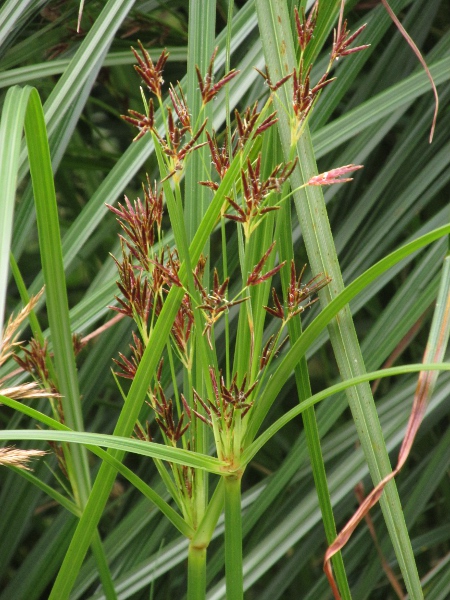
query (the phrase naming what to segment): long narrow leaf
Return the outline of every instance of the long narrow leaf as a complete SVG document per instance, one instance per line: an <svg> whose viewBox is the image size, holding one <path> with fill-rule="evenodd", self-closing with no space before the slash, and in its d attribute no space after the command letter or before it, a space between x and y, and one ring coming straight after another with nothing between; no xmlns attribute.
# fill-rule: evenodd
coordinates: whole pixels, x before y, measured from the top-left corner
<svg viewBox="0 0 450 600"><path fill-rule="evenodd" d="M332 278L332 283L320 293L321 302L325 307L343 288L343 281L321 189L307 188L294 193L294 199L311 266L314 273L325 273ZM391 468L375 406L369 385L365 384L348 390L348 400L374 483L376 484L390 472ZM292 71L295 63L295 56L289 19L285 4L280 2L275 5L264 0L257 0L256 4L266 58L271 74L275 81ZM388 529L400 564L407 589L421 599L422 592L412 549L395 483L391 481L386 488L382 503L382 507ZM330 337L341 374L344 379L364 374L365 368L349 306L342 309L335 321L329 324ZM317 173L313 148L307 126L297 144L296 153L299 160L298 167L291 176L291 183L294 191ZM284 105L279 106L279 129L285 157L290 158L293 147L290 120L294 118L291 102L292 85L285 85ZM283 111L284 106L288 107L289 113Z"/></svg>

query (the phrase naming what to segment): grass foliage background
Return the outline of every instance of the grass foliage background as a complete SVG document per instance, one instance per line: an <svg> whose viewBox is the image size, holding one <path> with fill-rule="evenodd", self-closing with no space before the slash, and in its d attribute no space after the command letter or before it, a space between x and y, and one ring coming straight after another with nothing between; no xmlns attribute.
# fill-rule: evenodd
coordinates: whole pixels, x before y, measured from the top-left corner
<svg viewBox="0 0 450 600"><path fill-rule="evenodd" d="M147 171L153 180L158 174L157 160L146 137L133 145L131 128L119 118L130 108L141 111L141 100L129 45L146 44L171 51L164 77L166 82L181 81L187 72L188 2L143 0L85 3L81 34L75 34L78 1L25 0L20 3L7 0L0 12L0 99L11 85L29 83L37 88L44 104L56 188L72 331L86 335L112 315L108 307L115 294L116 268L108 253L118 255L118 225L104 204L138 196ZM367 21L362 43L371 43L369 50L346 59L336 72L338 79L324 91L309 123L320 172L349 163L365 164L350 185L330 187L324 196L346 286L391 251L449 221L450 137L450 18L445 0L392 0L391 4L427 60L440 92L440 111L433 145L427 143L434 105L427 80L410 49L380 6L347 2L350 30ZM293 421L276 434L249 465L243 482L244 582L247 598L278 598L327 599L331 595L321 567L326 543L300 419ZM0 469L0 600L46 598L61 564L78 519L34 485L33 477L63 492L47 465L57 468L51 457L35 463L32 475ZM450 495L449 374L442 373L410 457L397 482L426 599L441 600L450 597ZM448 240L443 238L407 258L379 277L351 302L351 306L367 370L378 370L399 349L396 365L422 361ZM185 596L187 542L123 476L119 475L99 525L118 598L172 598ZM358 507L353 489L361 480L370 491L371 483L344 393L320 402L316 411L333 507L339 530ZM89 432L112 433L123 402L111 372L111 358L126 350L131 339L130 321L124 319L88 345L77 360L84 425ZM242 70L230 86L230 104L242 109L267 93L253 66L265 68L254 2L235 2L231 43L231 66ZM43 283L30 181L23 155L14 221L11 249L30 294L38 291ZM395 598L365 524L361 525L342 554L354 599ZM374 396L390 456L394 464L411 408L417 375L382 380ZM307 356L313 394L335 383L339 376L326 331L310 347ZM208 598L224 598L222 524L208 552ZM70 598L103 598L93 557L88 554ZM164 497L165 490L150 459L129 453L124 463ZM219 52L215 67L224 69L227 0L217 0L216 31ZM378 506L372 513L381 549L395 573L399 568ZM271 411L273 421L298 404L294 378L290 379ZM35 422L6 407L1 407L2 429L35 429ZM293 234L297 264L307 261L300 230L293 210ZM10 277L6 305L7 316L20 306L20 294ZM223 101L213 102L215 128L223 125ZM312 74L321 74L328 59L325 51L318 55ZM101 462L90 453L89 466L93 481ZM220 252L220 236L211 236L211 254ZM173 239L168 219L162 224L169 244ZM37 313L43 330L48 326L45 310ZM233 227L229 228L229 248L237 244ZM317 305L304 318L306 325L318 311ZM33 405L45 412L46 403L42 399ZM86 35L94 30L95 34L86 46Z"/></svg>

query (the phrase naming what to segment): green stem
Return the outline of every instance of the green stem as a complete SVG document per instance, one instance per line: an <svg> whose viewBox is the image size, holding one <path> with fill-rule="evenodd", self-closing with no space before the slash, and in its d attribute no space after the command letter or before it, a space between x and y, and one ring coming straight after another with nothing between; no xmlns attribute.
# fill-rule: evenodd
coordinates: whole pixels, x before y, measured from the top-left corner
<svg viewBox="0 0 450 600"><path fill-rule="evenodd" d="M224 477L225 503L225 561L226 583L226 596L228 600L243 600L243 575L242 552L242 529L241 506L241 482L242 472Z"/></svg>
<svg viewBox="0 0 450 600"><path fill-rule="evenodd" d="M206 592L206 546L197 546L191 542L189 546L188 555L188 585L187 600L201 600L205 598Z"/></svg>
<svg viewBox="0 0 450 600"><path fill-rule="evenodd" d="M92 552L95 557L104 594L107 600L117 600L117 596L105 553L98 530L94 535L91 545Z"/></svg>
<svg viewBox="0 0 450 600"><path fill-rule="evenodd" d="M227 387L230 383L231 378L230 367L230 342L229 319L229 315L226 311L224 316L225 322L224 334L225 336L225 379ZM221 235L222 249L223 281L228 277L228 268L227 245L225 223L225 219L221 218Z"/></svg>

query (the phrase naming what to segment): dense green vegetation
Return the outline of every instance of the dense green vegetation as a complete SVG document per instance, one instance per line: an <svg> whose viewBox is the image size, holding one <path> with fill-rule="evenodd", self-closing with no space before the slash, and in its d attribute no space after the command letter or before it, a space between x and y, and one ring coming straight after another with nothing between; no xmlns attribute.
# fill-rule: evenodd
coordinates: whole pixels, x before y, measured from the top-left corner
<svg viewBox="0 0 450 600"><path fill-rule="evenodd" d="M313 2L202 0L85 0L79 34L77 30L79 1L6 0L0 9L0 330L46 285L31 314L23 313L16 336L24 345L11 348L5 333L0 348L1 439L4 446L48 451L23 470L12 463L12 450L0 452L0 600L83 598L205 598L275 598L328 599L333 595L323 569L324 552L359 507L358 490L366 494L396 466L414 400L428 407L406 463L370 513L372 531L364 521L332 563L342 598L446 598L450 597L449 372L444 360L449 331L449 177L450 19L445 0L391 0L391 6L423 54L439 91L440 107L433 142L428 141L435 105L426 73L381 4L346 2L347 37L368 23L349 47L369 46L349 55L332 35L339 22L340 0L321 1L312 37L302 42L301 30L315 23L301 19ZM26 366L49 397L20 398L24 383L31 380ZM342 185L327 185L333 176L354 179ZM345 165L365 165L339 173L331 171ZM419 375L420 362L438 364Z"/></svg>

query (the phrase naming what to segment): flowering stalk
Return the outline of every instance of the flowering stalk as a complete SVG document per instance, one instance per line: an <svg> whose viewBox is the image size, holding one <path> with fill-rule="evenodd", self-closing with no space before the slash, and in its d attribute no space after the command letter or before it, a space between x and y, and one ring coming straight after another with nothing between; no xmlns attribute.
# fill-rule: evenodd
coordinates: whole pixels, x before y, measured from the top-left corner
<svg viewBox="0 0 450 600"><path fill-rule="evenodd" d="M116 362L122 376L133 379L171 289L179 288L183 298L171 330L171 338L166 349L174 392L172 398L167 397L163 381L168 375L162 361L147 392L147 402L152 411L154 424L136 426L135 433L142 440L159 439L166 444L206 453L212 439L219 458L227 464L224 474L227 538L227 580L230 596L238 598L242 592L242 552L237 550L236 538L230 535L230 527L240 528L240 481L243 473L241 458L255 403L274 359L287 338L285 332L299 315L316 301L315 294L331 281L327 274L316 274L305 285L302 281L305 268L297 275L294 260L276 263L272 215L280 209L278 198L284 185L298 166L297 159L268 168L263 164L263 152L249 154L255 138L266 133L279 120L276 112L267 113L273 97L292 76L294 90L292 104L296 122L291 125L295 140L299 136L322 88L331 83L327 71L315 86L310 84L310 68L304 69L303 54L313 33L318 8L308 19L296 15L301 58L297 69L274 84L267 70L263 75L272 93L262 112L256 104L235 115L235 130L223 133L223 142L200 117L201 111L237 73L231 71L215 83L213 79L214 51L205 76L196 68L202 107L193 125L185 94L180 85L169 87L169 106L162 102L162 67L166 59L164 51L155 66L141 47L143 58L135 52L139 64L136 69L150 92L157 98L165 126L165 135L156 130L153 101L144 99L145 112L130 111L125 120L138 128L137 139L150 132L155 146L161 179L160 184L144 187L145 201L125 199L125 203L110 209L117 215L122 231L122 259L115 259L119 274L117 306L113 308L137 322L139 335L133 334L130 359L121 354ZM228 298L230 279L214 269L211 285L208 274L208 256L203 256L195 264L191 264L188 233L183 220L185 199L181 182L195 153L208 149L216 174L198 182L214 196L228 177L232 165L239 159L239 177L233 180L220 211L223 232L227 221L237 223L243 286L232 299ZM167 468L159 462L158 468L186 522L195 531L207 512L204 475L193 469L173 464ZM233 366L222 373L216 346L216 327L229 310L239 310L239 316ZM288 284L284 302L280 300L276 288L272 288L273 305L258 304L269 292L271 279L284 268L289 269ZM348 181L338 178L361 167L348 165L309 179L303 186L316 186ZM166 203L176 243L176 248L158 248L156 241L161 239L162 205ZM262 346L254 331L264 320L264 313L280 322L278 329ZM195 573L204 561L204 545L200 548L190 547L190 567ZM184 370L183 392L178 392L174 357L179 358ZM340 36L334 60L348 50ZM261 250L261 239L272 240ZM186 275L181 277L182 264Z"/></svg>
<svg viewBox="0 0 450 600"><path fill-rule="evenodd" d="M369 45L351 46L355 40L364 30L366 25L362 26L352 34L347 30L347 21L343 19L344 2L342 2L337 29L334 30L333 41L330 57L326 70L316 83L312 84L310 80L312 65L305 65L305 53L313 37L319 10L319 0L316 0L307 18L303 7L300 13L296 7L294 10L295 23L299 52L299 58L291 73L285 74L278 82L273 83L270 77L268 65L265 69L265 73L258 71L265 80L270 90L274 93L292 78L292 112L286 105L285 108L288 113L292 113L290 130L292 146L300 139L308 118L320 95L321 90L333 82L336 78L328 78L335 63L344 57L366 49ZM281 102L280 98L277 93L277 98Z"/></svg>

